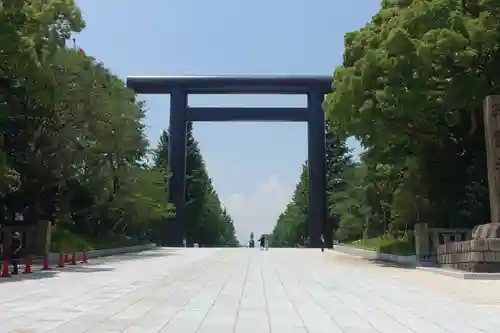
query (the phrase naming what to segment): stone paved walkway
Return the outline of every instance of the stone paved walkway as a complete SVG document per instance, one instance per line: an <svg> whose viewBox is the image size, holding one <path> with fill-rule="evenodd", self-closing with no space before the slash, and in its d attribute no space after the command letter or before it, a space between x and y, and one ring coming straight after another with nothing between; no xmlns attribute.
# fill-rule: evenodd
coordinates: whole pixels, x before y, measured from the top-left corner
<svg viewBox="0 0 500 333"><path fill-rule="evenodd" d="M382 266L329 251L322 253L317 250L301 249L271 249L267 252L256 249L162 249L139 254L92 261L94 265L65 269L61 272L50 272L12 280L0 280L0 332L141 333L159 332L184 333L224 333L228 332L283 333L362 332L397 333L408 332L427 333L450 332L459 333L500 332L500 281L465 281L416 270Z"/></svg>

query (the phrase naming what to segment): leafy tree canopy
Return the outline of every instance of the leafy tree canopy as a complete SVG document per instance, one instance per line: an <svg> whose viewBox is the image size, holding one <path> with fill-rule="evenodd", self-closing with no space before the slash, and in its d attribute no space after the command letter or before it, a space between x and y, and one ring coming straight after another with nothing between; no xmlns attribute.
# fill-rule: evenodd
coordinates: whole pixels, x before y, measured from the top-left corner
<svg viewBox="0 0 500 333"><path fill-rule="evenodd" d="M335 237L345 240L391 234L397 236L406 235L416 222L428 222L431 226L448 227L468 227L487 222L489 213L482 108L482 102L487 95L499 93L500 49L500 5L499 1L409 0L383 0L379 11L368 24L358 30L346 34L343 64L334 71L334 91L327 96L324 107L333 132L340 138L357 137L365 148L359 164L346 165L347 172L331 171L344 181L344 187L335 190L329 189L329 210L340 218ZM286 219L288 208L278 221Z"/></svg>

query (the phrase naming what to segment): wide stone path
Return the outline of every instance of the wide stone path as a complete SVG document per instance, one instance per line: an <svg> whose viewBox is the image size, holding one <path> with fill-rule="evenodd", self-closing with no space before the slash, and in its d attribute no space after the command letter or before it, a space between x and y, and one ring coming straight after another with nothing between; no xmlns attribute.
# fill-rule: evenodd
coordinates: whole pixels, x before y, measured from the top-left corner
<svg viewBox="0 0 500 333"><path fill-rule="evenodd" d="M389 333L408 332L428 333L449 332L459 333L500 332L500 281L465 281L417 270L382 266L329 251L322 253L318 250L300 249L271 249L267 252L256 249L162 249L131 255L93 261L93 265L40 274L15 280L0 280L0 332L141 333L159 332L184 333L224 333L228 332L285 333L385 332Z"/></svg>

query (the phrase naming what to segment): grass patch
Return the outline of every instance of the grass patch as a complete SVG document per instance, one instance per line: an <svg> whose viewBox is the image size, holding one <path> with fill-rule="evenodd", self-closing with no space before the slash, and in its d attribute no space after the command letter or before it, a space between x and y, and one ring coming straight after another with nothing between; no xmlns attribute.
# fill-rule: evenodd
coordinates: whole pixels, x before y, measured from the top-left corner
<svg viewBox="0 0 500 333"><path fill-rule="evenodd" d="M397 255L406 256L415 255L415 250L413 242L407 238L397 238L390 236L383 236L385 237L380 237L358 240L346 243L344 244L346 245L368 250Z"/></svg>

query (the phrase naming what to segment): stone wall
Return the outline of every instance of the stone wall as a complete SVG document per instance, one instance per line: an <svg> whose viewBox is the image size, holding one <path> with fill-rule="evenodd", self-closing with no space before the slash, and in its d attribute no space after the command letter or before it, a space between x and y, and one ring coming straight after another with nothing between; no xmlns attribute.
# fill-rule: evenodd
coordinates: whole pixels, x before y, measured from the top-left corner
<svg viewBox="0 0 500 333"><path fill-rule="evenodd" d="M422 263L438 263L438 249L440 245L456 242L467 241L472 239L472 230L468 229L460 229L456 228L452 229L446 228L429 228L428 223L419 223L414 225L415 248L417 260Z"/></svg>
<svg viewBox="0 0 500 333"><path fill-rule="evenodd" d="M463 270L471 272L500 272L500 238L490 238L488 239L481 239L457 242L453 242L441 245L439 245L437 258L440 265L444 267Z"/></svg>

